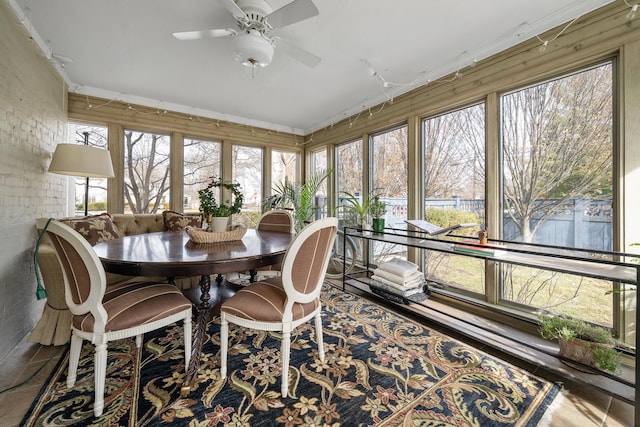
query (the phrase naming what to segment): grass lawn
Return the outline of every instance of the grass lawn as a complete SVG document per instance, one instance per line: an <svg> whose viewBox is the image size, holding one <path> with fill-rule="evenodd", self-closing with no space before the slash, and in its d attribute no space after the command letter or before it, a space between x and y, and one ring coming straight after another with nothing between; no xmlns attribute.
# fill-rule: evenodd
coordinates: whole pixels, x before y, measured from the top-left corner
<svg viewBox="0 0 640 427"><path fill-rule="evenodd" d="M613 322L612 295L605 293L613 288L610 281L587 278L575 275L554 272L532 268L505 264L502 268L503 288L501 299L532 307L534 311L538 309L545 309L554 313L567 315L611 327ZM471 257L436 253L432 251L428 254L429 264L429 279L468 291L478 293L481 297L485 294L484 281L484 260Z"/></svg>

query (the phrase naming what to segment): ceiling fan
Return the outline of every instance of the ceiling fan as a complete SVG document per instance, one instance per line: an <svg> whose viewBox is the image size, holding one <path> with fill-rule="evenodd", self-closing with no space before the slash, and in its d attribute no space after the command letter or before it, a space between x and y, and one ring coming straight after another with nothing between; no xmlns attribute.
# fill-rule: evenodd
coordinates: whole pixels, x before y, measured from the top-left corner
<svg viewBox="0 0 640 427"><path fill-rule="evenodd" d="M276 46L293 58L310 67L314 67L322 60L315 55L275 35L270 37L271 32L278 29L316 16L320 13L312 0L296 0L274 11L270 5L264 0L218 0L235 19L238 28L215 29L179 32L171 33L174 37L180 40L195 40L205 38L230 37L235 58L243 65L253 68L268 66L271 62Z"/></svg>

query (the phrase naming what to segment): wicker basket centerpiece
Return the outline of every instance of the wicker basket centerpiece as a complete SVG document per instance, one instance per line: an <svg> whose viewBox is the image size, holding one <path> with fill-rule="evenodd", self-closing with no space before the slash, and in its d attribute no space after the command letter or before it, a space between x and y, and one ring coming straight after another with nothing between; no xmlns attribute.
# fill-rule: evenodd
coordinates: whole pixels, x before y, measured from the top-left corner
<svg viewBox="0 0 640 427"><path fill-rule="evenodd" d="M226 232L212 232L199 228L188 226L185 228L185 232L189 235L191 241L195 243L208 243L223 242L241 240L246 232L247 230L245 227L237 225L228 227Z"/></svg>

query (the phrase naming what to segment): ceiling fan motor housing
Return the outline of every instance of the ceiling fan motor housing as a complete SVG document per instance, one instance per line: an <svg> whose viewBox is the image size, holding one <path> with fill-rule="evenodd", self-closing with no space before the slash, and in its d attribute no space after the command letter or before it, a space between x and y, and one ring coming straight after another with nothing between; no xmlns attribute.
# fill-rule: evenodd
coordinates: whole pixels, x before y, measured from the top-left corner
<svg viewBox="0 0 640 427"><path fill-rule="evenodd" d="M246 33L238 35L232 39L233 52L237 61L246 66L251 67L264 67L270 64L274 53L274 47L272 41L255 30L248 30Z"/></svg>
<svg viewBox="0 0 640 427"><path fill-rule="evenodd" d="M273 10L271 6L267 2L263 0L237 0L237 4L245 13L249 19L251 23L264 24L264 18L270 14Z"/></svg>

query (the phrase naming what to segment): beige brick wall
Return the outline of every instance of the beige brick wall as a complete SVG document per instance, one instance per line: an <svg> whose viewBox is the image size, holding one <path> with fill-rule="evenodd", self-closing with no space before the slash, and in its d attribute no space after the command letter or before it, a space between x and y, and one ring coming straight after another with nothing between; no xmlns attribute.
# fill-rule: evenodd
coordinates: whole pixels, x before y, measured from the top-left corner
<svg viewBox="0 0 640 427"><path fill-rule="evenodd" d="M34 219L41 216L62 216L65 212L67 197L67 177L48 173L47 169L56 144L65 141L67 108L67 87L63 80L28 34L6 2L0 2L0 213L0 361L28 334L41 314L44 301L38 301L35 296L36 287L32 256L37 236L34 226Z"/></svg>

